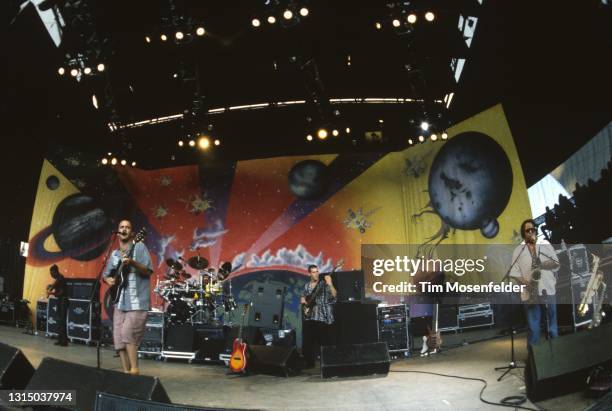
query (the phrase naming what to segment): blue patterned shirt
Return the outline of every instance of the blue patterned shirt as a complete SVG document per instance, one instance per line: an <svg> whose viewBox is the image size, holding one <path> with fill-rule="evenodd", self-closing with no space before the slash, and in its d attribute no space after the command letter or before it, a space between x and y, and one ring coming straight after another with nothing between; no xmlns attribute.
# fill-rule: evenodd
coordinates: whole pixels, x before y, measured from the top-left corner
<svg viewBox="0 0 612 411"><path fill-rule="evenodd" d="M150 310L150 278L142 276L136 273L136 268L130 265L130 273L129 271L127 286L122 290L120 298L116 308L123 311ZM152 264L150 255L147 248L141 241L134 245L133 260L145 266L148 270L152 271ZM116 249L111 254L104 272L105 277L110 275L112 269L118 266L121 256L120 250Z"/></svg>
<svg viewBox="0 0 612 411"><path fill-rule="evenodd" d="M332 295L329 285L323 283L322 288L317 297L315 305L312 307L310 315L304 319L308 321L316 321L323 322L330 325L334 323L333 305L336 301L336 297ZM311 294L316 286L309 281L305 285L302 296L305 297Z"/></svg>

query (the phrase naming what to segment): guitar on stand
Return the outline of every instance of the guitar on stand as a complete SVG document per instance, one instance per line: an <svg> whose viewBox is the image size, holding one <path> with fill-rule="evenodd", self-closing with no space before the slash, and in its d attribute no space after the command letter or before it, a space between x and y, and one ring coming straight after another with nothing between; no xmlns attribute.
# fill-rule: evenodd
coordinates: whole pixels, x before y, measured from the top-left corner
<svg viewBox="0 0 612 411"><path fill-rule="evenodd" d="M132 259L133 257L135 246L138 242L143 242L146 236L146 229L143 227L136 235L128 251L126 252L121 252L122 256L117 266L111 270L111 274L110 277L114 278L115 282L109 289L110 302L113 304L118 304L122 291L126 286L127 288L129 272L129 267L123 264L123 258L127 258Z"/></svg>
<svg viewBox="0 0 612 411"><path fill-rule="evenodd" d="M309 295L305 297L305 304L302 304L302 311L304 318L310 318L313 309L316 304L316 300L324 288L325 284L324 277L332 274L339 268L343 266L344 260L340 259L333 268L330 273L326 273L320 274L319 281L315 287Z"/></svg>
<svg viewBox="0 0 612 411"><path fill-rule="evenodd" d="M229 365L230 370L234 373L244 373L246 369L247 365L247 345L242 339L242 335L243 329L246 319L248 316L249 309L252 303L247 303L249 304L245 304L243 312L243 319L239 328L238 337L234 340Z"/></svg>
<svg viewBox="0 0 612 411"><path fill-rule="evenodd" d="M592 304L593 308L593 314L590 329L599 326L602 320L601 311L605 295L606 285L603 279L603 273L599 269L600 258L593 253L593 267L589 281L582 297L582 300L578 308L578 312L581 317L585 316L589 310L589 304Z"/></svg>
<svg viewBox="0 0 612 411"><path fill-rule="evenodd" d="M441 350L442 340L441 334L438 329L438 312L439 304L435 303L433 309L433 318L432 316L433 330L428 324L427 329L428 332L426 336L423 336L423 346L421 350L421 356L427 356L431 354L434 354Z"/></svg>

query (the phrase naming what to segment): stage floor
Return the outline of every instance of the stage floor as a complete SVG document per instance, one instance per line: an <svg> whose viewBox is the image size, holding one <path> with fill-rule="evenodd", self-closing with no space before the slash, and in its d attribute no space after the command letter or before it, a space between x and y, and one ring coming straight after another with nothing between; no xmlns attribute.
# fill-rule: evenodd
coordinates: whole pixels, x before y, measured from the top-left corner
<svg viewBox="0 0 612 411"><path fill-rule="evenodd" d="M142 374L159 377L172 402L183 404L203 406L269 410L434 410L480 410L503 409L480 401L478 397L483 383L430 375L395 371L423 371L485 379L489 384L484 394L486 400L496 402L507 396L524 394L523 370L515 370L500 382L496 382L500 372L494 371L494 367L507 365L510 353L510 337L500 337L447 350L426 358L416 357L392 361L390 374L385 377L358 377L322 380L318 370L308 370L295 377L285 378L261 375L246 376L226 375L226 368L220 365L194 364L178 361L167 362L143 359L140 365ZM0 325L0 341L20 348L35 367L47 356L91 366L96 365L96 348L72 343L67 347L57 347L52 339L24 334L24 330ZM577 392L537 404L547 410L581 410L593 402ZM120 370L119 359L114 357L114 351L105 347L101 352L102 368ZM524 333L516 339L517 358L521 364L527 356ZM460 342L466 338L460 334L448 336L445 341ZM524 406L536 408L528 401Z"/></svg>

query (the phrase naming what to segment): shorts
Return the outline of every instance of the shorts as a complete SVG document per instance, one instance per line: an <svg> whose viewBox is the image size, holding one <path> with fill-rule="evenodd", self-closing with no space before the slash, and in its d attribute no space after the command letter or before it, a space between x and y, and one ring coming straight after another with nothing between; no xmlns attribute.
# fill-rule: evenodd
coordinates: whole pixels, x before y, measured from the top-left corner
<svg viewBox="0 0 612 411"><path fill-rule="evenodd" d="M128 344L139 346L144 334L147 316L147 310L127 311L116 309L115 308L113 316L113 333L114 345L116 350L124 350Z"/></svg>

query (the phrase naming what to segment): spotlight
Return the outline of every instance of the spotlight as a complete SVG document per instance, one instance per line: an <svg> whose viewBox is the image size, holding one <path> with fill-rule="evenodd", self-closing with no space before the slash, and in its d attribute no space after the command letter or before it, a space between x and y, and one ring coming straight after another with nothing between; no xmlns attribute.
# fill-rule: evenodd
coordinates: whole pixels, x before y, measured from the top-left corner
<svg viewBox="0 0 612 411"><path fill-rule="evenodd" d="M107 158L103 158L101 161L101 162L103 165L107 165L108 164L108 160Z"/></svg>
<svg viewBox="0 0 612 411"><path fill-rule="evenodd" d="M435 133L433 135L432 133L430 137L432 141L437 141L438 137Z"/></svg>
<svg viewBox="0 0 612 411"><path fill-rule="evenodd" d="M375 28L378 30L380 30L382 28L382 24L380 22L376 22L375 24Z"/></svg>
<svg viewBox="0 0 612 411"><path fill-rule="evenodd" d="M393 27L397 27L396 28L400 27L400 23L401 24L399 19L393 19L392 23Z"/></svg>
<svg viewBox="0 0 612 411"><path fill-rule="evenodd" d="M434 20L435 18L435 14L432 12L430 11L425 14L425 19L430 22Z"/></svg>
<svg viewBox="0 0 612 411"><path fill-rule="evenodd" d="M183 32L179 31L178 30L175 34L175 38L178 40L182 40L184 37L184 36Z"/></svg>
<svg viewBox="0 0 612 411"><path fill-rule="evenodd" d="M326 139L328 137L328 133L326 129L322 128L318 130L317 133L318 138L322 140Z"/></svg>
<svg viewBox="0 0 612 411"><path fill-rule="evenodd" d="M417 19L417 18L416 14L412 13L407 16L407 21L411 24L412 24L416 23Z"/></svg>
<svg viewBox="0 0 612 411"><path fill-rule="evenodd" d="M113 157L111 160L111 164L114 165L118 164L117 163L117 159Z"/></svg>
<svg viewBox="0 0 612 411"><path fill-rule="evenodd" d="M124 158L123 161L122 159L120 163L123 167L124 166L128 163L127 162Z"/></svg>
<svg viewBox="0 0 612 411"><path fill-rule="evenodd" d="M189 142L189 146L191 147L195 147L195 142L194 140L190 140Z"/></svg>
<svg viewBox="0 0 612 411"><path fill-rule="evenodd" d="M269 16L267 19L268 23L270 24L274 24L276 22L276 18L273 16Z"/></svg>
<svg viewBox="0 0 612 411"><path fill-rule="evenodd" d="M84 74L88 75L91 74L92 71L90 67L85 67L84 70Z"/></svg>
<svg viewBox="0 0 612 411"><path fill-rule="evenodd" d="M221 143L219 139L215 139L214 141L214 145L216 146L220 146Z"/></svg>
<svg viewBox="0 0 612 411"><path fill-rule="evenodd" d="M184 142L181 140L178 141L178 146L181 147L185 146L184 145Z"/></svg>
<svg viewBox="0 0 612 411"><path fill-rule="evenodd" d="M306 136L307 141L311 141L313 140L313 136L310 134Z"/></svg>
<svg viewBox="0 0 612 411"><path fill-rule="evenodd" d="M284 11L283 16L286 20L289 20L293 18L293 14L292 11L287 9L287 10Z"/></svg>
<svg viewBox="0 0 612 411"><path fill-rule="evenodd" d="M113 154L110 152L108 152L108 156L111 156Z"/></svg>
<svg viewBox="0 0 612 411"><path fill-rule="evenodd" d="M427 131L429 128L429 123L425 121L423 121L422 123L421 121L420 127L422 130Z"/></svg>
<svg viewBox="0 0 612 411"><path fill-rule="evenodd" d="M425 139L423 135L420 135L418 138L419 142L424 142Z"/></svg>
<svg viewBox="0 0 612 411"><path fill-rule="evenodd" d="M380 119L378 120L379 124L383 124L384 122L384 120L382 119Z"/></svg>
<svg viewBox="0 0 612 411"><path fill-rule="evenodd" d="M92 103L95 108L98 109L99 107L97 98L95 94L93 94L92 97Z"/></svg>
<svg viewBox="0 0 612 411"><path fill-rule="evenodd" d="M350 133L351 131L352 130L348 127L345 129L346 133Z"/></svg>
<svg viewBox="0 0 612 411"><path fill-rule="evenodd" d="M299 14L303 17L305 17L309 15L309 11L308 8L304 7L303 7L299 10Z"/></svg>
<svg viewBox="0 0 612 411"><path fill-rule="evenodd" d="M167 37L166 34L161 34L160 39L163 41L167 41Z"/></svg>
<svg viewBox="0 0 612 411"><path fill-rule="evenodd" d="M253 18L251 23L253 27L259 27L261 24L260 20L256 18Z"/></svg>
<svg viewBox="0 0 612 411"><path fill-rule="evenodd" d="M135 167L137 163L134 161L131 163L132 168L133 167Z"/></svg>
<svg viewBox="0 0 612 411"><path fill-rule="evenodd" d="M408 139L408 141L409 145L413 145L413 140L412 139Z"/></svg>
<svg viewBox="0 0 612 411"><path fill-rule="evenodd" d="M332 132L332 134L335 138L336 137L339 135L339 131L336 129L335 128Z"/></svg>
<svg viewBox="0 0 612 411"><path fill-rule="evenodd" d="M203 36L205 34L205 30L204 27L198 27L196 30L196 35L201 36Z"/></svg>
<svg viewBox="0 0 612 411"><path fill-rule="evenodd" d="M99 72L103 72L105 69L105 65L103 63L99 63L97 66L98 73Z"/></svg>
<svg viewBox="0 0 612 411"><path fill-rule="evenodd" d="M72 68L74 69L71 69L70 73L72 77L77 77L77 76L79 72L76 68Z"/></svg>
<svg viewBox="0 0 612 411"><path fill-rule="evenodd" d="M445 132L443 132L441 136L442 140L446 140L448 138L448 134Z"/></svg>
<svg viewBox="0 0 612 411"><path fill-rule="evenodd" d="M58 70L58 74L61 76L65 74L65 69L62 67L61 66Z"/></svg>
<svg viewBox="0 0 612 411"><path fill-rule="evenodd" d="M206 150L210 147L211 143L209 138L207 137L201 137L198 141L198 145L202 150Z"/></svg>
<svg viewBox="0 0 612 411"><path fill-rule="evenodd" d="M151 43L151 38L149 36L145 36L145 42L147 43Z"/></svg>

